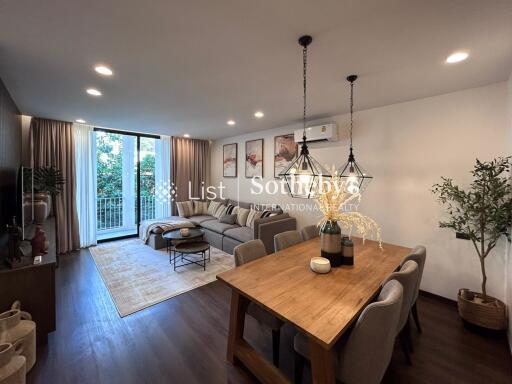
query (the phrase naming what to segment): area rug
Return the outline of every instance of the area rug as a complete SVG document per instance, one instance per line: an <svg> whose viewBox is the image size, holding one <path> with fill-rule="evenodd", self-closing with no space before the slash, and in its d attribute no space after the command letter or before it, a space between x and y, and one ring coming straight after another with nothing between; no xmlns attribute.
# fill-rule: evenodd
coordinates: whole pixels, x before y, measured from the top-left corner
<svg viewBox="0 0 512 384"><path fill-rule="evenodd" d="M179 268L175 272L169 262L169 256L165 248L161 250L155 250L148 246L138 239L130 239L101 244L97 246L89 248L102 278L108 289L120 316L123 317L216 280L216 275L220 273L234 268L234 257L216 248L211 247L211 261L207 262L206 271L200 266L193 264Z"/></svg>

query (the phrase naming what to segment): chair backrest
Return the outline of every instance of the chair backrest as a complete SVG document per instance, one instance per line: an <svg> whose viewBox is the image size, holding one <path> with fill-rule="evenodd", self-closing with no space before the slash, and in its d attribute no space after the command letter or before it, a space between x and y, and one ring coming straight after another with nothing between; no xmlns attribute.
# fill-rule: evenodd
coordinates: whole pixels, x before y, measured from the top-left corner
<svg viewBox="0 0 512 384"><path fill-rule="evenodd" d="M242 265L262 257L267 255L265 247L263 242L259 239L255 239L239 245L234 248L235 265L238 266Z"/></svg>
<svg viewBox="0 0 512 384"><path fill-rule="evenodd" d="M419 270L418 265L415 261L409 260L402 265L401 269L397 272L391 273L387 278L384 283L393 280L397 280L403 286L403 299L400 319L397 331L398 334L402 330L406 323L412 306L415 292L419 275Z"/></svg>
<svg viewBox="0 0 512 384"><path fill-rule="evenodd" d="M371 303L364 309L345 343L341 343L336 346L338 363L337 372L338 379L347 384L359 384L380 383L386 371L392 356L396 333L401 311L403 296L403 289L400 283L394 279L384 285L376 302Z"/></svg>
<svg viewBox="0 0 512 384"><path fill-rule="evenodd" d="M303 241L302 235L299 231L293 230L291 231L287 231L279 233L274 236L274 248L276 252L284 249L299 243Z"/></svg>
<svg viewBox="0 0 512 384"><path fill-rule="evenodd" d="M410 254L403 259L401 266L403 266L406 262L410 260L414 261L418 264L419 272L419 276L418 280L415 294L413 300L413 304L418 297L421 282L425 263L426 259L426 248L420 245L415 247Z"/></svg>
<svg viewBox="0 0 512 384"><path fill-rule="evenodd" d="M303 228L302 227L301 233L304 241L306 241L314 238L319 236L319 229L317 225L311 225Z"/></svg>

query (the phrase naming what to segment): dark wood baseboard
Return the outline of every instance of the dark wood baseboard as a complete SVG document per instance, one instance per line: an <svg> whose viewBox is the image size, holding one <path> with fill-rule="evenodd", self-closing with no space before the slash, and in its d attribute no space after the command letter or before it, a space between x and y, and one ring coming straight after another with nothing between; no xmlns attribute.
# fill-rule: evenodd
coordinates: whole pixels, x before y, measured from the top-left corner
<svg viewBox="0 0 512 384"><path fill-rule="evenodd" d="M419 293L422 297L433 299L443 303L451 305L456 307L457 305L457 301L429 292L421 290L420 289Z"/></svg>

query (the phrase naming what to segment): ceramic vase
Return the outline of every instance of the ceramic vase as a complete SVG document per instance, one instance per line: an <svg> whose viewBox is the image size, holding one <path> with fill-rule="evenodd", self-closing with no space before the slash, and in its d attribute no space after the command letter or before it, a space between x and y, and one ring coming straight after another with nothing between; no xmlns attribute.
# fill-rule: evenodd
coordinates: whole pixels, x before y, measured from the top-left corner
<svg viewBox="0 0 512 384"><path fill-rule="evenodd" d="M320 235L321 239L321 256L329 260L331 267L340 267L342 260L342 253L341 230L336 221L332 220L327 220L321 229Z"/></svg>
<svg viewBox="0 0 512 384"><path fill-rule="evenodd" d="M43 192L39 192L34 194L34 200L37 201L42 201L46 203L47 207L47 216L49 216L51 214L52 210L52 202L51 195L48 193Z"/></svg>
<svg viewBox="0 0 512 384"><path fill-rule="evenodd" d="M14 344L21 341L23 342L23 349L21 353L26 359L26 370L27 372L34 366L36 359L36 326L35 322L31 321L31 316L26 312L20 310L20 304L17 300L12 306L10 310L0 314L0 343L9 343Z"/></svg>
<svg viewBox="0 0 512 384"><path fill-rule="evenodd" d="M46 202L38 200L37 200L32 203L34 216L34 220L37 224L41 224L45 221L48 216L48 208Z"/></svg>
<svg viewBox="0 0 512 384"><path fill-rule="evenodd" d="M25 384L26 370L26 361L25 357L19 354L23 349L18 349L22 343L16 343L16 345L9 343L0 343L0 384Z"/></svg>

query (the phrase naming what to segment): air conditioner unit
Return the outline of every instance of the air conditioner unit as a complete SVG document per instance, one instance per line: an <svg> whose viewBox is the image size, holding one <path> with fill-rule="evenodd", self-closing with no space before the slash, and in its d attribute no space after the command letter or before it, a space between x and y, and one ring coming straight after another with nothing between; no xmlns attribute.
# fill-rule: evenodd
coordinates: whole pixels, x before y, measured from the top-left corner
<svg viewBox="0 0 512 384"><path fill-rule="evenodd" d="M338 131L336 123L330 123L321 125L308 127L306 129L306 141L309 142L334 141L338 141ZM298 143L302 142L303 134L303 130L302 129L294 131L294 142Z"/></svg>

